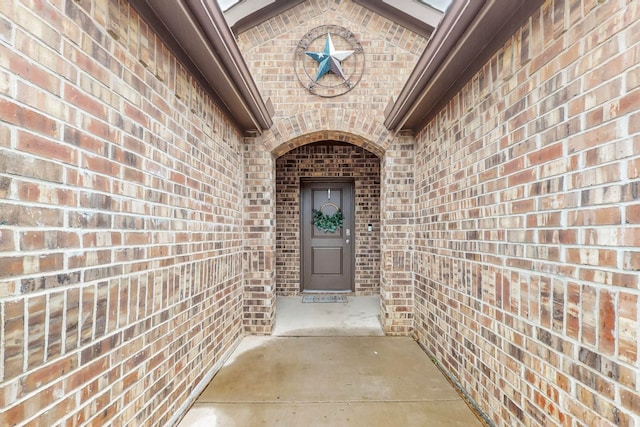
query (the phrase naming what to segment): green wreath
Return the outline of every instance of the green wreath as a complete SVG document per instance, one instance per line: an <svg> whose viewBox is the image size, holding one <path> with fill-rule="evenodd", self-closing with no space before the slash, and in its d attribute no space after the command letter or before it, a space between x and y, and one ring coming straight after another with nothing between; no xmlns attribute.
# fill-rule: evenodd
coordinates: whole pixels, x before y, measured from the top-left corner
<svg viewBox="0 0 640 427"><path fill-rule="evenodd" d="M313 209L313 222L316 227L321 230L327 232L335 232L338 228L343 226L343 215L341 210L337 210L337 212L330 216L323 213L322 211Z"/></svg>

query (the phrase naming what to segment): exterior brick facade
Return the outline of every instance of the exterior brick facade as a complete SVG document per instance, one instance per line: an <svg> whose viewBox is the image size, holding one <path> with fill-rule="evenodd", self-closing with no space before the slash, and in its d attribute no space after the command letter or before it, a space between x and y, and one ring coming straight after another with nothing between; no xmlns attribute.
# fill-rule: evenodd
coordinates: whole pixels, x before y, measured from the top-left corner
<svg viewBox="0 0 640 427"><path fill-rule="evenodd" d="M302 146L278 158L276 162L276 204L277 208L276 223L276 255L276 290L278 295L297 295L301 288L300 265L300 178L350 178L354 180L355 216L356 220L354 232L355 252L355 295L375 295L379 294L380 274L380 161L376 156L362 148L347 144L338 144L334 142L327 145L320 143ZM370 223L373 231L366 230Z"/></svg>
<svg viewBox="0 0 640 427"><path fill-rule="evenodd" d="M24 422L34 425L166 425L205 375L242 333L243 299L243 140L236 128L125 2L107 1L26 2L11 0L3 2L0 14L0 388L0 425L9 426Z"/></svg>
<svg viewBox="0 0 640 427"><path fill-rule="evenodd" d="M341 141L366 149L384 161L385 151L394 141L394 137L383 125L385 108L390 99L398 94L418 59L428 40L351 1L313 0L298 5L237 36L238 43L263 97L272 100L275 113L273 127L256 138L256 142L270 150L276 159L292 150L305 145L325 141ZM310 93L296 79L294 71L294 52L299 41L312 29L328 24L341 26L354 33L363 47L367 59L364 74L359 84L346 94L332 98L323 98ZM381 263L380 283L388 288L380 288L385 330L388 334L407 335L413 329L411 311L407 303L411 301L411 272L387 274ZM406 245L407 230L402 227L389 227L385 235L383 221L381 231L387 239L395 241L405 240L402 246L403 254L411 248ZM286 289L288 294L300 285L294 283L296 266L288 266L288 271L294 274L284 278L285 271L277 273L274 280L282 278L286 283L271 286ZM356 275L356 290L369 289L369 279ZM406 203L409 198L399 197L393 202ZM394 191L395 180L388 191ZM384 251L384 240L380 249Z"/></svg>
<svg viewBox="0 0 640 427"><path fill-rule="evenodd" d="M547 1L416 138L416 207L415 308L417 337L497 425L595 425L640 426L638 298L640 230L638 223L638 159L640 155L640 36L640 3L626 1L555 1Z"/></svg>
<svg viewBox="0 0 640 427"><path fill-rule="evenodd" d="M244 166L245 170L244 189L244 255L243 262L244 284L244 310L243 319L245 331L255 334L270 334L274 325L275 315L275 276L276 272L275 267L276 258L275 247L276 242L275 237L275 163L271 153L253 139L248 138L244 148Z"/></svg>
<svg viewBox="0 0 640 427"><path fill-rule="evenodd" d="M271 99L275 112L273 127L260 135L245 137L197 80L187 71L125 0L6 0L0 10L0 409L0 425L168 425L178 417L199 382L209 374L242 334L271 334L275 317L276 294L296 294L296 261L284 259L285 241L279 235L295 215L295 203L287 204L282 196L295 193L297 178L320 170L303 171L307 162L321 161L323 176L339 174L328 160L344 154L340 172L358 177L358 240L357 294L381 293L381 320L388 335L413 335L495 425L550 426L640 426L640 201L640 2L629 0L548 0L418 134L391 132L383 126L387 102L398 95L428 41L349 0L308 0L238 36L238 41L263 97ZM336 24L353 32L365 49L365 74L354 90L335 98L319 98L302 87L293 73L293 53L299 40L313 27ZM369 222L374 225L374 235L361 232ZM344 142L329 149L313 143Z"/></svg>
<svg viewBox="0 0 640 427"><path fill-rule="evenodd" d="M277 129L280 121L288 121L302 112L309 113L325 109L342 115L354 112L365 113L371 117L366 126L372 126L383 119L385 108L391 97L397 95L427 43L426 39L352 1L312 0L304 2L261 24L239 35L238 44L264 98L272 100L275 109L274 124ZM333 98L322 98L312 94L300 84L294 71L294 52L300 40L312 29L329 24L343 27L352 32L362 46L366 56L364 76L358 85L346 94ZM333 127L323 126L321 130L333 130ZM280 138L279 145L288 141ZM370 136L378 136L374 132Z"/></svg>
<svg viewBox="0 0 640 427"><path fill-rule="evenodd" d="M399 135L386 152L383 162L381 206L383 210L381 217L381 248L382 254L381 287L381 319L385 332L390 335L407 335L413 333L414 321L413 290L414 284L413 261L415 216L414 201L415 177L414 179L415 162L414 139L412 135Z"/></svg>
<svg viewBox="0 0 640 427"><path fill-rule="evenodd" d="M397 96L427 43L426 39L407 30L390 20L378 15L351 1L313 0L298 5L238 36L238 44L264 98L272 101L275 113L273 127L259 137L259 141L274 153L276 158L299 145L326 140L344 141L364 148L381 157L392 136L383 124L385 107L392 97ZM299 42L311 29L327 24L338 25L352 32L363 47L366 59L364 74L358 85L344 95L331 98L324 98L310 93L295 77L294 66L294 53Z"/></svg>

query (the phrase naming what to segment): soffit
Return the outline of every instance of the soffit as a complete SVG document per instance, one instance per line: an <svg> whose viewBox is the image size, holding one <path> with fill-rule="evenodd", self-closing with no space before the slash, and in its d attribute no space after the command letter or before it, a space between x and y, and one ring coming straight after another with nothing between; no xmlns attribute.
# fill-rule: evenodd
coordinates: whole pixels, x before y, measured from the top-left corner
<svg viewBox="0 0 640 427"><path fill-rule="evenodd" d="M433 32L442 18L445 11L453 0L353 0L354 2L375 12L422 36L427 37ZM235 34L239 34L303 2L305 0L217 0L231 29Z"/></svg>

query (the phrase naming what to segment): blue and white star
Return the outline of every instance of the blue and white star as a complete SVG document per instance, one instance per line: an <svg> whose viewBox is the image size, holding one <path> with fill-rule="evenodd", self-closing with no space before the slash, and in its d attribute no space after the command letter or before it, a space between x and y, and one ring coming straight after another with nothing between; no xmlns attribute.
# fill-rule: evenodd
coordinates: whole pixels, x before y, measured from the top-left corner
<svg viewBox="0 0 640 427"><path fill-rule="evenodd" d="M344 51L336 51L329 33L328 32L325 44L324 51L320 52L305 52L305 54L309 56L319 63L317 74L315 78L316 82L330 71L339 76L344 80L347 80L341 66L341 62L354 53L354 50Z"/></svg>

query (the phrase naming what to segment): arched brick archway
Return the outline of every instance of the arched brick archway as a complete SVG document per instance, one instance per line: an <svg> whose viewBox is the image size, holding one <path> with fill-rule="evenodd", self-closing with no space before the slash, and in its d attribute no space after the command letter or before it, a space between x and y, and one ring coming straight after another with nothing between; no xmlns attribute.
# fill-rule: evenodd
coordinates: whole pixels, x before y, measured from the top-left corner
<svg viewBox="0 0 640 427"><path fill-rule="evenodd" d="M352 291L359 296L380 294L380 196L381 160L379 156L365 149L361 139L351 135L338 135L334 132L322 132L302 137L280 146L276 160L276 260L278 268L276 272L276 291L279 296L296 296L302 289L302 263L303 259L302 238L303 210L301 204L304 181L310 179L332 181L349 180L353 190L353 220L348 227L354 257L351 263L353 276Z"/></svg>
<svg viewBox="0 0 640 427"><path fill-rule="evenodd" d="M329 111L304 112L290 118L277 121L271 129L259 136L246 139L244 149L245 183L244 217L245 253L243 268L245 281L244 304L244 325L247 332L255 334L271 334L275 319L276 279L276 159L292 149L316 142L329 140L346 142L366 149L381 158L380 201L381 208L380 229L381 266L380 273L381 316L385 333L392 335L410 335L413 330L413 285L411 273L413 258L412 252L413 226L413 135L394 135L371 117L360 112Z"/></svg>
<svg viewBox="0 0 640 427"><path fill-rule="evenodd" d="M347 142L356 146L360 146L382 158L387 148L392 143L393 135L376 118L360 111L345 111L333 109L305 111L293 116L277 120L271 128L256 138L256 143L262 146L273 154L276 158L294 148L322 140L333 140Z"/></svg>
<svg viewBox="0 0 640 427"><path fill-rule="evenodd" d="M275 159L294 149L317 142L326 141L336 141L343 142L363 148L380 158L384 157L384 148L365 139L361 136L346 132L340 131L319 131L308 134L302 135L286 142L276 147L272 152Z"/></svg>

